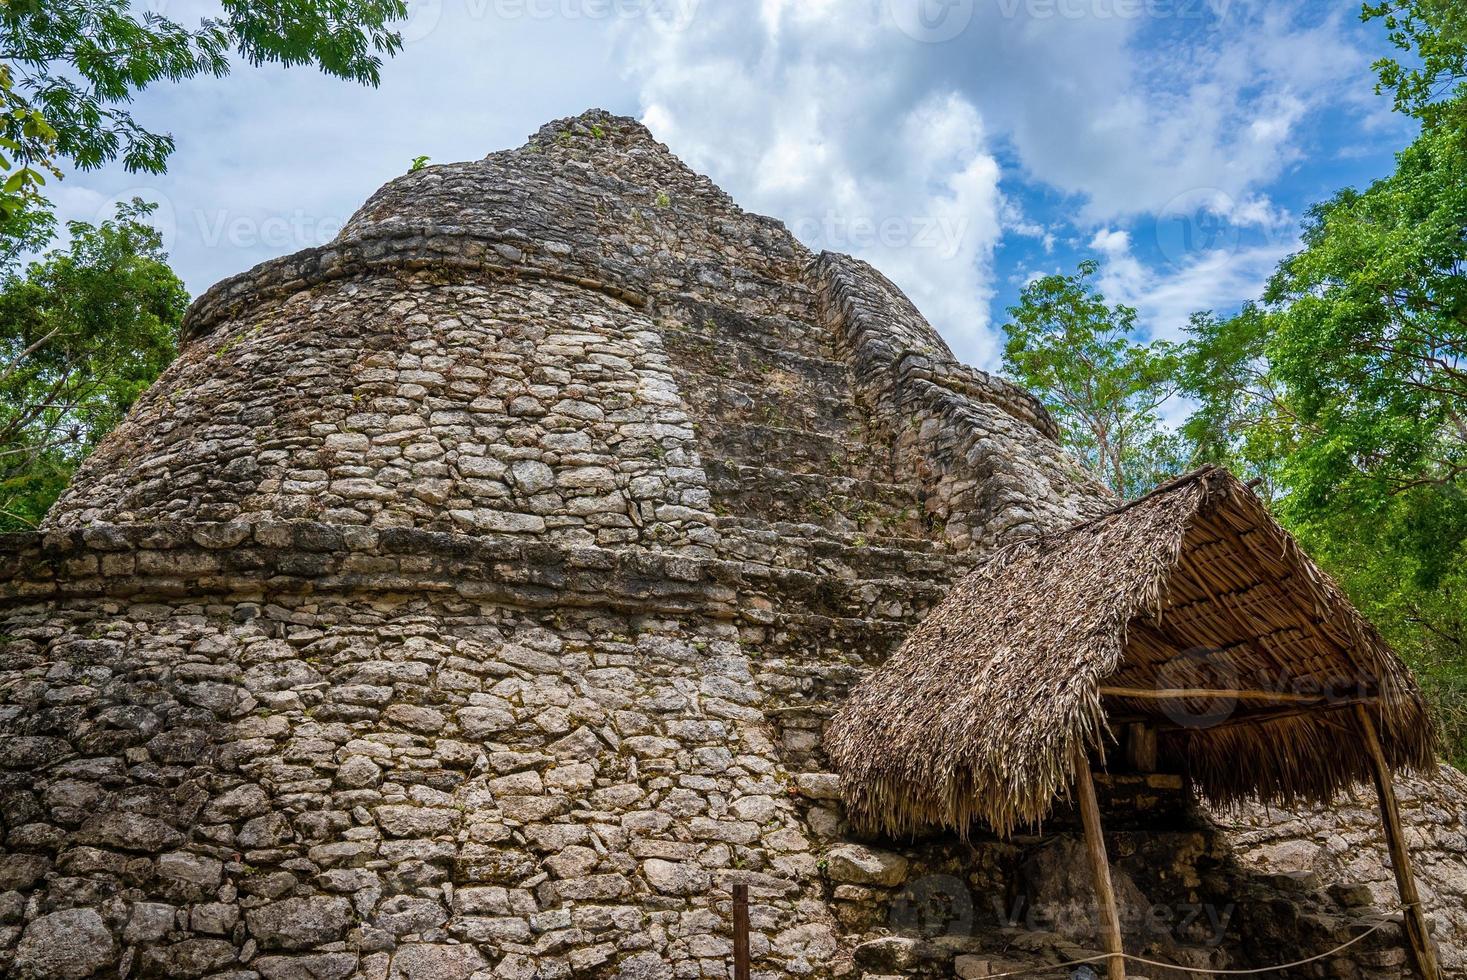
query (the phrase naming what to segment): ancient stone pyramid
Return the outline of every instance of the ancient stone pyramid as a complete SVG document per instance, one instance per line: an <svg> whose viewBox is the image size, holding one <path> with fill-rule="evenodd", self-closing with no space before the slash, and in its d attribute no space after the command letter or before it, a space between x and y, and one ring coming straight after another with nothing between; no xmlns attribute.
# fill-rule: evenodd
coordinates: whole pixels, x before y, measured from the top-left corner
<svg viewBox="0 0 1467 980"><path fill-rule="evenodd" d="M594 112L546 126L521 149L405 175L374 194L333 243L267 263L212 288L188 314L182 355L84 467L39 533L0 544L0 817L0 969L20 976L157 975L286 978L725 977L730 884L744 880L754 891L754 955L762 976L847 973L865 908L905 876L906 859L842 844L843 820L817 747L821 723L864 669L889 653L974 552L1108 507L1106 496L1060 451L1053 422L1025 391L960 364L898 289L850 256L808 253L778 221L746 213L631 120Z"/></svg>

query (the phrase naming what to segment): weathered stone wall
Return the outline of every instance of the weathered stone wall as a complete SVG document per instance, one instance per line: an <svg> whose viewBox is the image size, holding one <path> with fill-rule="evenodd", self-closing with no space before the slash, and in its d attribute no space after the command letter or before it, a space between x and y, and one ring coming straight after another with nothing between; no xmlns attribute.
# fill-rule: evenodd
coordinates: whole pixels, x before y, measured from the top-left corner
<svg viewBox="0 0 1467 980"><path fill-rule="evenodd" d="M1095 516L1114 505L1113 497L1060 450L1056 425L1036 399L1023 389L957 362L941 340L901 292L870 265L846 256L823 254L814 271L821 288L825 321L849 360L865 407L889 431L902 471L921 479L944 540L956 550L994 546L1071 525L1086 516Z"/></svg>
<svg viewBox="0 0 1467 980"><path fill-rule="evenodd" d="M190 313L186 351L88 465L38 536L12 538L5 551L8 848L18 900L4 943L17 973L110 971L194 975L237 969L266 976L435 975L724 975L730 880L753 885L757 956L766 974L827 973L850 962L816 854L844 829L816 751L822 722L865 667L885 657L954 575L946 485L912 486L891 420L876 420L851 382L863 368L836 339L807 253L775 221L743 213L629 122L595 115L546 130L521 151L409 176L383 189L332 245L271 263L211 290ZM1004 437L1063 464L1042 409L994 383L1031 414ZM56 947L51 936L76 926L85 942ZM1082 492L1056 481L1059 506Z"/></svg>
<svg viewBox="0 0 1467 980"><path fill-rule="evenodd" d="M1248 806L1212 814L1244 866L1298 879L1305 887L1323 887L1353 906L1395 909L1400 901L1380 828L1381 818L1372 788L1361 787L1356 798L1336 800L1330 807L1303 807L1288 812ZM1467 975L1467 776L1445 765L1434 778L1398 777L1395 782L1407 844L1411 851L1419 892L1439 945L1442 967L1455 976Z"/></svg>
<svg viewBox="0 0 1467 980"><path fill-rule="evenodd" d="M810 256L777 221L745 213L631 121L591 112L544 128L522 149L403 176L372 197L333 244L269 263L211 289L189 313L186 350L86 465L39 533L0 541L0 971L17 975L314 978L726 977L731 883L751 884L757 976L948 972L954 955L1052 963L1085 937L1073 928L1023 948L993 900L1074 903L1072 831L1029 842L851 842L818 746L822 725L861 673L887 656L979 550L1095 513L1110 501L1060 450L1052 421L1026 392L960 364L889 281L848 256ZM1372 910L1343 913L1312 892L1291 898L1234 866L1220 837L1190 824L1148 838L1120 829L1112 842L1131 905L1183 905L1244 888L1255 911L1283 900L1307 911L1285 929L1260 911L1200 953L1190 932L1158 949L1213 966L1250 962L1250 943L1324 948ZM922 937L903 911L952 878L984 912L961 938ZM1374 941L1338 975L1400 976L1400 967Z"/></svg>
<svg viewBox="0 0 1467 980"><path fill-rule="evenodd" d="M599 293L557 283L467 281L427 272L328 282L255 310L195 342L143 399L118 438L108 441L75 488L53 509L48 526L164 520L316 520L338 525L411 526L473 534L504 533L578 545L630 544L711 554L709 497L690 424L657 334L646 316Z"/></svg>
<svg viewBox="0 0 1467 980"><path fill-rule="evenodd" d="M671 961L683 976L720 975L729 944L720 927L731 874L755 884L763 933L755 950L783 971L800 972L835 953L834 931L804 898L815 869L756 707L761 702L733 625L711 617L557 606L536 612L456 598L416 598L412 590L368 604L332 595L167 603L84 600L16 608L9 618L5 814L8 833L3 885L22 902L5 910L13 972L23 976L85 976L94 969L189 977L246 966L263 977L465 976L492 965L505 977L579 976L616 960L626 975L661 975Z"/></svg>

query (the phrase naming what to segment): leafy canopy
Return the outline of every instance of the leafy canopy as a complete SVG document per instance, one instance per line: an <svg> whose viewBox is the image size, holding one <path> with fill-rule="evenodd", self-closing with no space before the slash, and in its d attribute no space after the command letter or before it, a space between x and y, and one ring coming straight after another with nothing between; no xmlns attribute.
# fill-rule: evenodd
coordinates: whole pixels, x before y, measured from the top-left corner
<svg viewBox="0 0 1467 980"><path fill-rule="evenodd" d="M1224 465L1252 482L1265 499L1274 500L1284 487L1283 465L1296 445L1298 421L1289 404L1288 397L1267 356L1272 327L1262 307L1250 302L1234 318L1222 319L1209 312L1193 313L1187 328L1188 339L1181 349L1180 388L1192 401L1193 409L1180 432L1194 459Z"/></svg>
<svg viewBox="0 0 1467 980"><path fill-rule="evenodd" d="M1277 514L1415 668L1444 728L1449 755L1467 760L1467 5L1458 0L1404 0L1365 6L1364 19L1381 19L1400 55L1375 62L1380 91L1392 94L1397 110L1421 121L1420 135L1396 157L1395 171L1362 189L1345 189L1308 211L1299 250L1280 264L1260 299L1229 318L1194 313L1183 345L1133 343L1134 311L1109 305L1087 285L1093 262L1071 277L1049 277L1030 286L1007 327L1006 368L1042 396L1088 463L1126 496L1146 490L1163 471L1152 446L1173 463L1217 462L1258 481ZM1175 441L1161 431L1154 410L1178 388L1194 407Z"/></svg>
<svg viewBox="0 0 1467 980"><path fill-rule="evenodd" d="M1458 0L1385 0L1379 3L1365 3L1362 9L1362 20L1382 20L1393 47L1408 55L1409 65L1393 57L1382 57L1373 64L1378 79L1377 91L1393 94L1395 110L1419 119L1429 126L1446 125L1462 126L1467 99L1467 8Z"/></svg>
<svg viewBox="0 0 1467 980"><path fill-rule="evenodd" d="M0 211L12 214L27 207L44 207L39 192L48 175L60 177L63 160L84 171L118 160L131 172L161 173L175 145L171 136L146 129L127 108L134 96L154 82L227 75L232 52L252 64L315 65L329 75L373 85L379 83L381 58L401 50L401 37L388 26L407 15L405 0L220 0L221 13L190 26L154 12L134 13L128 0L0 0Z"/></svg>
<svg viewBox="0 0 1467 980"><path fill-rule="evenodd" d="M1347 188L1309 211L1299 251L1281 263L1259 302L1232 318L1196 317L1184 361L1183 386L1198 405L1185 430L1200 456L1248 468L1272 481L1278 514L1413 665L1438 711L1451 756L1467 759L1467 264L1467 6L1456 0L1406 0L1365 6L1365 19L1381 19L1402 57L1376 61L1379 89L1392 95L1398 110L1421 121L1421 133L1397 157L1394 172L1361 189Z"/></svg>
<svg viewBox="0 0 1467 980"><path fill-rule="evenodd" d="M96 226L81 222L69 223L70 245L0 278L0 529L15 530L33 526L65 485L78 462L107 433L176 354L176 334L189 298L184 285L167 265L160 234L145 222L153 206L136 200L118 208L115 218Z"/></svg>
<svg viewBox="0 0 1467 980"><path fill-rule="evenodd" d="M1090 281L1099 268L1094 260L1086 260L1073 275L1050 275L1031 282L1023 291L1018 304L1008 309L1003 364L1007 374L1036 393L1054 416L1064 433L1065 441L1086 466L1122 497L1142 493L1178 468L1178 441L1162 428L1157 410L1175 393L1178 354L1170 345L1160 342L1144 344L1137 341L1136 309L1120 304L1111 306Z"/></svg>

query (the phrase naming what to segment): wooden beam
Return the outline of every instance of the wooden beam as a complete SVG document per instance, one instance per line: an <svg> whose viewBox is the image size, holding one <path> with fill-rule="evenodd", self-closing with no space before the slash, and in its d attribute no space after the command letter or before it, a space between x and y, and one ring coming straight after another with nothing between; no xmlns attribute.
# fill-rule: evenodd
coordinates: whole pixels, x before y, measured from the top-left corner
<svg viewBox="0 0 1467 980"><path fill-rule="evenodd" d="M736 882L733 886L733 932L734 980L749 980L751 967L750 958L750 936L748 884Z"/></svg>
<svg viewBox="0 0 1467 980"><path fill-rule="evenodd" d="M1240 560L1251 567L1255 575L1266 580L1275 580L1281 583L1278 591L1293 607L1317 638L1327 644L1332 644L1343 657L1353 663L1352 643L1337 636L1326 618L1300 601L1297 590L1282 586L1283 580L1273 575L1263 566L1239 530L1224 520L1220 523L1237 545ZM1303 587L1313 595L1313 586L1306 583ZM1307 555L1302 557L1308 562Z"/></svg>
<svg viewBox="0 0 1467 980"><path fill-rule="evenodd" d="M1112 725L1143 723L1153 726L1161 734L1212 732L1225 728L1264 723L1309 714L1317 714L1322 718L1344 709L1353 709L1356 704L1378 704L1382 701L1377 695L1348 698L1313 703L1267 706L1262 710L1239 712L1204 729L1183 725L1157 715L1111 711L1106 715Z"/></svg>
<svg viewBox="0 0 1467 980"><path fill-rule="evenodd" d="M1424 980L1439 980L1440 974L1414 878L1409 852L1406 846L1390 770L1380 743L1375 724L1364 705L1356 705L1356 714L1370 759L1391 861L1405 913L1406 934L1413 963Z"/></svg>
<svg viewBox="0 0 1467 980"><path fill-rule="evenodd" d="M1105 697L1118 697L1139 700L1217 699L1229 698L1240 701L1265 702L1280 704L1319 704L1327 701L1327 696L1316 694L1302 694L1291 692L1274 692L1251 689L1225 689L1191 688L1161 689L1101 686L1098 693Z"/></svg>
<svg viewBox="0 0 1467 980"><path fill-rule="evenodd" d="M1076 765L1076 787L1087 849L1095 887L1101 922L1102 939L1107 956L1108 980L1125 980L1126 976L1120 927L1109 865L1100 824L1100 815L1087 753L1082 749L1077 752Z"/></svg>

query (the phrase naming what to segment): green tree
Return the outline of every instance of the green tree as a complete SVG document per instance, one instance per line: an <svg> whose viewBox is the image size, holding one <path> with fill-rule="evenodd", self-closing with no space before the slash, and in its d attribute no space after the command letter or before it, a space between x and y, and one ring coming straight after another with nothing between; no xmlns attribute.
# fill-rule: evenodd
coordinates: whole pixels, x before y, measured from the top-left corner
<svg viewBox="0 0 1467 980"><path fill-rule="evenodd" d="M177 331L189 299L183 284L167 265L160 234L145 222L153 206L137 201L119 207L115 218L96 226L81 222L69 223L70 244L0 278L0 530L16 530L34 526L66 484L79 460L116 424L138 396L175 357Z"/></svg>
<svg viewBox="0 0 1467 980"><path fill-rule="evenodd" d="M1271 326L1265 311L1251 302L1234 317L1222 319L1209 312L1192 314L1187 330L1188 340L1180 350L1180 385L1195 407L1180 431L1194 461L1222 464L1252 483L1266 500L1274 500L1283 488L1282 468L1296 443L1299 423L1267 356Z"/></svg>
<svg viewBox="0 0 1467 980"><path fill-rule="evenodd" d="M61 176L63 162L87 171L119 159L130 172L162 173L175 144L171 136L146 129L127 108L132 98L156 81L228 75L232 53L252 64L315 65L332 76L377 85L383 56L400 51L401 39L389 26L406 16L405 0L220 0L220 14L189 25L152 12L134 13L128 0L0 0L0 211L14 213L25 208L44 208L39 189L48 175Z"/></svg>
<svg viewBox="0 0 1467 980"><path fill-rule="evenodd" d="M1281 264L1265 295L1271 330L1267 352L1274 374L1288 389L1301 421L1316 431L1290 463L1297 506L1310 513L1333 506L1368 510L1416 489L1439 491L1461 486L1467 475L1467 284L1462 263L1467 259L1467 160L1450 148L1447 134L1427 133L1399 155L1397 172L1362 191L1347 190L1311 211L1301 250Z"/></svg>
<svg viewBox="0 0 1467 980"><path fill-rule="evenodd" d="M1139 495L1184 466L1181 441L1162 426L1158 410L1177 391L1178 352L1167 342L1138 343L1135 308L1110 304L1090 281L1099 268L1094 260L1081 262L1075 275L1049 275L1026 285L1018 304L1008 309L1003 364L1007 375L1037 394L1057 420L1068 446L1092 472L1122 497Z"/></svg>
<svg viewBox="0 0 1467 980"><path fill-rule="evenodd" d="M1378 79L1377 91L1392 93L1396 110L1419 119L1429 126L1448 125L1462 132L1467 98L1467 10L1459 0L1385 0L1379 3L1366 3L1362 9L1362 20L1382 20L1393 46L1408 55L1406 64L1394 57L1384 57L1373 63Z"/></svg>
<svg viewBox="0 0 1467 980"><path fill-rule="evenodd" d="M1362 190L1347 189L1309 211L1300 250L1280 264L1260 303L1229 319L1196 316L1184 361L1183 386L1199 407L1184 429L1202 456L1261 474L1270 481L1277 513L1415 667L1438 709L1453 757L1467 758L1467 357L1467 69L1467 7L1435 0L1411 0L1365 8L1366 17L1384 17L1394 44L1414 53L1407 66L1386 58L1376 64L1382 89L1394 94L1397 108L1423 121L1421 134L1397 156L1395 172Z"/></svg>

